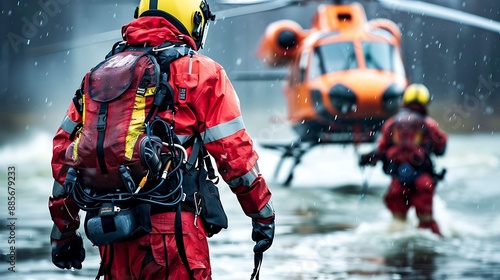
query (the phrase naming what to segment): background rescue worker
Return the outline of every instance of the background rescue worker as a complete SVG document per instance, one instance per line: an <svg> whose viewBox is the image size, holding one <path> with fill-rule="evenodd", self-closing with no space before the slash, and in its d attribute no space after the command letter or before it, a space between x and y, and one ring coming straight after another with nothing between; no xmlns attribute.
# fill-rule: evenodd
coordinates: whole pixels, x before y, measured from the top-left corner
<svg viewBox="0 0 500 280"><path fill-rule="evenodd" d="M433 217L433 197L437 181L445 175L435 173L433 163L431 159L432 154L439 156L444 155L447 139L446 133L440 129L437 122L427 115L427 108L430 98L428 89L423 84L413 84L407 87L403 95L403 104L399 112L384 123L376 152L367 153L361 156L360 166L375 165L378 159L383 162L383 169L385 173L393 177L385 197L385 204L392 213L395 220L405 221L409 208L414 206L419 220L419 227L429 229L436 234L441 235L438 225Z"/></svg>
<svg viewBox="0 0 500 280"><path fill-rule="evenodd" d="M258 155L254 149L252 140L244 127L239 105L239 100L222 66L202 54L178 58L170 66L171 73L169 83L174 87L175 95L179 95L179 85L187 89L187 97L183 104L176 103L175 132L183 142L200 134L208 151L214 158L220 174L236 196L245 214L252 219L252 239L256 242L254 252L261 253L268 249L273 242L275 227L275 215L271 200L271 193L257 166ZM106 279L191 279L179 256L173 234L175 211L151 215L153 232L138 239L113 244L111 250L100 249ZM123 38L129 45L156 46L169 41L184 43L197 50L203 47L208 23L213 17L205 0L141 0L136 12L136 19L122 27ZM80 223L79 210L72 198L63 196L63 186L68 168L64 161L66 151L83 121L75 105L71 102L64 119L53 140L52 170L55 181L52 195L49 200L49 208L54 225L51 235L53 264L62 269L81 268L85 255L81 236L77 232ZM207 235L202 226L195 228L194 213L182 212L185 249L189 264L195 279L212 279ZM168 110L157 114L167 121L171 116Z"/></svg>

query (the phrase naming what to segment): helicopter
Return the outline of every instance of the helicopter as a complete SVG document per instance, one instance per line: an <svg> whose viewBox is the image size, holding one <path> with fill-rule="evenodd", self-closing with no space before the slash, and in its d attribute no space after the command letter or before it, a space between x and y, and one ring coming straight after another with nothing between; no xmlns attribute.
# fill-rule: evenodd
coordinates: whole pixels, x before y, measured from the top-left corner
<svg viewBox="0 0 500 280"><path fill-rule="evenodd" d="M311 25L307 30L291 19L278 20L268 25L260 41L257 53L264 64L271 68L286 69L286 75L279 72L275 75L247 72L238 73L235 79L246 80L269 80L284 79L283 91L288 109L288 120L298 138L288 143L259 143L264 148L278 150L281 154L273 176L277 177L285 159L292 158L293 163L283 184L288 187L293 179L295 167L300 164L302 157L316 146L334 144L352 144L356 146L363 143L374 143L384 121L396 113L400 106L401 97L410 80L406 73L401 46L401 31L397 24L389 19L379 18L368 20L362 4L356 1L331 0L329 1L255 1L253 7L247 7L246 11L272 9L315 2L321 2L312 16ZM419 1L402 1L382 0L375 1L397 10L418 13L427 13L428 15L463 22L498 32L499 24L468 14ZM228 4L238 3L238 1L219 1Z"/></svg>

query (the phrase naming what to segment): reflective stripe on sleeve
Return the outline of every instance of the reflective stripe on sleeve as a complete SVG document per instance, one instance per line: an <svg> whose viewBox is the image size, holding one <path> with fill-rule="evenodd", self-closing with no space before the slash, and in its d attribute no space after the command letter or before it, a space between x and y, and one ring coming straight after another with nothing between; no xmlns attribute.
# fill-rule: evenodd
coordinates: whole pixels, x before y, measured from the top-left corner
<svg viewBox="0 0 500 280"><path fill-rule="evenodd" d="M205 144L215 141L219 140L228 136L232 135L240 130L245 129L244 125L243 120L241 116L236 118L225 123L222 123L213 127L208 128L205 132L201 133L201 136Z"/></svg>
<svg viewBox="0 0 500 280"><path fill-rule="evenodd" d="M181 144L184 144L185 143L193 137L193 135L177 135L178 138Z"/></svg>
<svg viewBox="0 0 500 280"><path fill-rule="evenodd" d="M257 164L251 169L251 170L242 176L234 179L228 182L228 185L232 188L234 188L240 186L250 186L258 176L259 174L259 170Z"/></svg>
<svg viewBox="0 0 500 280"><path fill-rule="evenodd" d="M57 240L60 240L65 239L74 235L76 233L73 231L71 231L63 233L59 230L55 224L54 224L52 228L51 235L50 233L50 238Z"/></svg>
<svg viewBox="0 0 500 280"><path fill-rule="evenodd" d="M274 208L271 199L261 210L259 213L255 213L247 215L251 218L262 219L264 219L269 218L275 214Z"/></svg>
<svg viewBox="0 0 500 280"><path fill-rule="evenodd" d="M79 123L73 121L67 116L65 116L61 123L60 127L61 129L69 134L72 134Z"/></svg>

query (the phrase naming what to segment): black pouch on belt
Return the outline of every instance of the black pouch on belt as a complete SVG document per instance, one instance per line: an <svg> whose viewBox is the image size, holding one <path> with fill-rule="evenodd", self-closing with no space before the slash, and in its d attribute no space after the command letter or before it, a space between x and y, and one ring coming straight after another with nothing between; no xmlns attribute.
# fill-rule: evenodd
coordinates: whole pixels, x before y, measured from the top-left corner
<svg viewBox="0 0 500 280"><path fill-rule="evenodd" d="M98 212L89 211L86 215L85 220L85 232L90 241L95 245L100 246L109 245L117 242L129 240L141 237L151 231L150 210L151 206L148 204L140 204L126 209L122 209L110 203L104 203L98 211Z"/></svg>
<svg viewBox="0 0 500 280"><path fill-rule="evenodd" d="M195 210L195 214L200 216L205 230L210 237L218 233L223 229L227 229L228 225L228 220L221 201L219 191L213 180L218 180L214 173L214 169L211 163L210 158L203 146L201 141L195 140L191 156L188 160L187 169L184 176L183 187L186 197L186 203L190 206L194 206ZM198 166L195 166L196 157L198 160Z"/></svg>

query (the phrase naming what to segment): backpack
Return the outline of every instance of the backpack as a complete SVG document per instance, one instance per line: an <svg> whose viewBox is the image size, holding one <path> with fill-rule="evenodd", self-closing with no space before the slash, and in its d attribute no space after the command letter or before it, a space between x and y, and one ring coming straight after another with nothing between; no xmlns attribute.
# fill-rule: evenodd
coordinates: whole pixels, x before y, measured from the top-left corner
<svg viewBox="0 0 500 280"><path fill-rule="evenodd" d="M169 68L172 61L188 54L193 55L195 51L184 45L175 45L168 43L159 47L149 48L134 47L118 42L105 59L86 74L76 95L81 105L78 109L82 114L83 126L79 135L66 150L66 164L77 171L79 184L83 186L84 192L90 193L95 197L101 194L126 192L135 194L148 181L160 181L163 170L160 170L166 160L164 155L170 153L170 161L179 154L174 151L174 144L178 146L179 142L170 125L155 117L158 110L173 110L173 89L168 83ZM80 201L80 208L89 208L89 201Z"/></svg>
<svg viewBox="0 0 500 280"><path fill-rule="evenodd" d="M422 145L422 142L427 135L428 134L427 127L425 123L424 117L416 113L412 113L408 111L404 110L396 115L395 117L397 120L391 128L392 136L392 142L406 151L418 148Z"/></svg>
<svg viewBox="0 0 500 280"><path fill-rule="evenodd" d="M396 120L390 128L393 146L391 152L392 157L388 159L388 162L384 168L387 173L395 176L405 185L412 185L418 176L423 172L429 172L433 173L433 165L426 147L426 142L429 135L429 131L425 121L425 116L405 110L399 113L394 117Z"/></svg>
<svg viewBox="0 0 500 280"><path fill-rule="evenodd" d="M187 154L174 132L173 126L155 115L160 110L174 110L173 90L168 81L170 65L173 61L188 54L192 56L195 52L187 46L168 44L153 48L142 48L115 44L107 58L87 73L77 94L74 103L82 116L83 124L78 136L66 150L66 163L69 167L64 186L66 193L71 194L79 208L88 212L85 218L85 233L94 245L102 246L141 236L151 231L152 227L149 216L153 205L169 211L177 211L175 227L176 241L182 254L182 239L176 235L183 232L180 220L180 201L191 202L185 197L195 188L199 188L202 209L195 214L200 215L209 235L217 234L222 228L227 228L227 221L216 186L212 181L206 180L207 174L202 166L196 169L186 168ZM192 157L197 157L200 152L194 152ZM186 188L182 189L184 177ZM198 205L193 201L192 206Z"/></svg>

